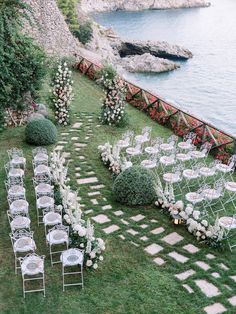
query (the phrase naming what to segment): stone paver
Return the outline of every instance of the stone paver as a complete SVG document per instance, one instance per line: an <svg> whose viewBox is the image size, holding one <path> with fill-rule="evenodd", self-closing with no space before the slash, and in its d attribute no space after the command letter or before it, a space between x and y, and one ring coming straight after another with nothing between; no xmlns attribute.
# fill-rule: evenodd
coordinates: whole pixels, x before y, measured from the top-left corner
<svg viewBox="0 0 236 314"><path fill-rule="evenodd" d="M159 245L154 243L150 245L145 248L144 250L151 255L154 255L158 253L163 250L163 249L164 248Z"/></svg>
<svg viewBox="0 0 236 314"><path fill-rule="evenodd" d="M74 174L76 175L76 179L77 178L81 177L81 174L79 173Z"/></svg>
<svg viewBox="0 0 236 314"><path fill-rule="evenodd" d="M86 159L85 156L81 156L83 155L77 157L79 158L77 159L84 160Z"/></svg>
<svg viewBox="0 0 236 314"><path fill-rule="evenodd" d="M123 219L120 220L123 224L128 225L129 225L129 222Z"/></svg>
<svg viewBox="0 0 236 314"><path fill-rule="evenodd" d="M140 232L133 230L135 229L128 229L126 232L134 236L138 234Z"/></svg>
<svg viewBox="0 0 236 314"><path fill-rule="evenodd" d="M219 314L223 313L227 311L225 307L221 304L219 303L215 303L213 304L208 306L204 308L204 311L208 314Z"/></svg>
<svg viewBox="0 0 236 314"><path fill-rule="evenodd" d="M87 146L87 144L85 143L74 143L74 146L79 148L83 148Z"/></svg>
<svg viewBox="0 0 236 314"><path fill-rule="evenodd" d="M76 123L71 127L77 129L81 127L82 125L82 123L78 122Z"/></svg>
<svg viewBox="0 0 236 314"><path fill-rule="evenodd" d="M120 210L116 211L113 213L117 216L120 216L124 214L124 212Z"/></svg>
<svg viewBox="0 0 236 314"><path fill-rule="evenodd" d="M168 252L168 256L172 257L172 258L181 263L184 263L188 261L188 258L174 251L169 253Z"/></svg>
<svg viewBox="0 0 236 314"><path fill-rule="evenodd" d="M225 264L221 263L217 265L223 270L228 271L229 269Z"/></svg>
<svg viewBox="0 0 236 314"><path fill-rule="evenodd" d="M119 237L123 240L125 240L125 236L123 235L119 235Z"/></svg>
<svg viewBox="0 0 236 314"><path fill-rule="evenodd" d="M161 239L163 241L171 245L175 245L176 244L184 239L182 236L175 232L169 234L168 235Z"/></svg>
<svg viewBox="0 0 236 314"><path fill-rule="evenodd" d="M233 306L236 306L236 295L228 299L229 303Z"/></svg>
<svg viewBox="0 0 236 314"><path fill-rule="evenodd" d="M192 269L190 269L186 271L175 275L175 277L182 281L185 280L191 276L193 276L196 272Z"/></svg>
<svg viewBox="0 0 236 314"><path fill-rule="evenodd" d="M98 205L98 203L97 199L91 199L92 204L94 205Z"/></svg>
<svg viewBox="0 0 236 314"><path fill-rule="evenodd" d="M193 289L187 284L184 284L182 285L184 289L185 288L190 294L194 293Z"/></svg>
<svg viewBox="0 0 236 314"><path fill-rule="evenodd" d="M206 255L207 258L211 260L216 258L215 257L214 255L209 253L209 254Z"/></svg>
<svg viewBox="0 0 236 314"><path fill-rule="evenodd" d="M236 276L230 276L231 279L236 282Z"/></svg>
<svg viewBox="0 0 236 314"><path fill-rule="evenodd" d="M143 224L139 226L141 227L139 228L145 229L149 226L147 224Z"/></svg>
<svg viewBox="0 0 236 314"><path fill-rule="evenodd" d="M96 222L100 224L106 223L111 221L107 216L103 214L100 214L96 216L91 218Z"/></svg>
<svg viewBox="0 0 236 314"><path fill-rule="evenodd" d="M93 190L97 190L101 189L105 187L103 184L99 184L101 185L97 185L91 186L89 187Z"/></svg>
<svg viewBox="0 0 236 314"><path fill-rule="evenodd" d="M76 141L80 138L76 137L72 137L71 139L72 141Z"/></svg>
<svg viewBox="0 0 236 314"><path fill-rule="evenodd" d="M139 240L146 241L149 239L147 236L143 236L139 238L141 239Z"/></svg>
<svg viewBox="0 0 236 314"><path fill-rule="evenodd" d="M60 134L63 136L66 136L70 134L66 132L65 132Z"/></svg>
<svg viewBox="0 0 236 314"><path fill-rule="evenodd" d="M98 182L98 179L95 177L88 177L90 178L85 178L77 180L77 183L80 185L85 184L89 184Z"/></svg>
<svg viewBox="0 0 236 314"><path fill-rule="evenodd" d="M137 247L141 246L140 245L132 241L130 241L131 244Z"/></svg>
<svg viewBox="0 0 236 314"><path fill-rule="evenodd" d="M75 170L77 171L81 171L81 168L80 167L76 167Z"/></svg>
<svg viewBox="0 0 236 314"><path fill-rule="evenodd" d="M210 298L213 297L220 295L221 293L217 287L211 283L206 280L202 279L200 280L195 280L195 283L200 289L204 295Z"/></svg>
<svg viewBox="0 0 236 314"><path fill-rule="evenodd" d="M157 223L158 221L155 219L154 219L149 220L153 223Z"/></svg>
<svg viewBox="0 0 236 314"><path fill-rule="evenodd" d="M94 196L102 194L98 191L94 191L96 192L90 192L89 191L88 196Z"/></svg>
<svg viewBox="0 0 236 314"><path fill-rule="evenodd" d="M112 206L110 205L104 205L103 207L102 205L102 210L105 210L112 209Z"/></svg>
<svg viewBox="0 0 236 314"><path fill-rule="evenodd" d="M221 277L219 273L215 272L214 271L211 275L215 278L216 278L216 279Z"/></svg>
<svg viewBox="0 0 236 314"><path fill-rule="evenodd" d="M86 214L89 214L93 212L93 211L94 210L90 209L83 212Z"/></svg>
<svg viewBox="0 0 236 314"><path fill-rule="evenodd" d="M206 271L210 269L211 267L206 263L202 261L196 261L195 264L202 269Z"/></svg>
<svg viewBox="0 0 236 314"><path fill-rule="evenodd" d="M161 233L164 232L165 229L163 227L159 227L157 228L156 228L150 231L152 234L156 235Z"/></svg>
<svg viewBox="0 0 236 314"><path fill-rule="evenodd" d="M162 258L158 257L157 257L153 260L154 262L155 263L159 266L161 266L165 264L165 262Z"/></svg>
<svg viewBox="0 0 236 314"><path fill-rule="evenodd" d="M114 232L120 229L120 227L116 225L114 225L114 224L102 230L107 234L109 234Z"/></svg>
<svg viewBox="0 0 236 314"><path fill-rule="evenodd" d="M198 252L199 250L199 248L198 248L192 244L188 244L184 246L183 245L183 249L184 249L190 253L193 254Z"/></svg>
<svg viewBox="0 0 236 314"><path fill-rule="evenodd" d="M63 150L64 146L63 145L59 145L55 147L56 152L57 151L59 151Z"/></svg>
<svg viewBox="0 0 236 314"><path fill-rule="evenodd" d="M129 218L136 222L138 222L144 219L146 217L144 215L140 214L137 215Z"/></svg>

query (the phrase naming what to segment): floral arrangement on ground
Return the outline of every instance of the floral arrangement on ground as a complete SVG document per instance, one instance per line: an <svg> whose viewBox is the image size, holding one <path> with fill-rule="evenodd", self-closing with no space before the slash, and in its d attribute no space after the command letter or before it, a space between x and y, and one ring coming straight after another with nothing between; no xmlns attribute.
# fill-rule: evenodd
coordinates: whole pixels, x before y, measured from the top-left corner
<svg viewBox="0 0 236 314"><path fill-rule="evenodd" d="M103 261L103 256L102 254L105 250L105 245L104 241L100 238L95 237L94 227L89 219L86 220L82 218L83 214L80 205L78 201L78 193L72 190L68 184L70 180L67 176L67 172L68 166L64 166L66 161L62 153L55 151L53 151L51 155L51 161L50 166L55 192L57 191L59 195L58 199L60 203L58 208L63 210L64 215L63 217L65 225L69 226L70 244L71 247L76 247L84 250L84 261L85 265L89 268L98 269L99 262Z"/></svg>

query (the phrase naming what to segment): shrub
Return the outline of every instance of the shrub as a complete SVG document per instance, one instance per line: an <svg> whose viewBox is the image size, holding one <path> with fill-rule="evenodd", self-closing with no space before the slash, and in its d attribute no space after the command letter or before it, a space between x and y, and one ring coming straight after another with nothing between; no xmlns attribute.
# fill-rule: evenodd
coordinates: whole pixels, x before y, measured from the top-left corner
<svg viewBox="0 0 236 314"><path fill-rule="evenodd" d="M23 25L24 19L30 19L28 13L30 7L24 3L26 2L19 0L5 0L0 2L0 62L1 66L0 77L0 123L2 124L2 119L4 111L9 108L15 110L23 111L25 108L25 95L30 93L34 97L37 95L47 71L45 64L46 56L42 49L33 42L32 39L21 32Z"/></svg>
<svg viewBox="0 0 236 314"><path fill-rule="evenodd" d="M32 121L28 123L25 130L25 134L26 142L30 144L42 146L40 145L46 145L53 144L56 142L57 138L57 130L54 124L49 120L44 118L45 119L37 119Z"/></svg>
<svg viewBox="0 0 236 314"><path fill-rule="evenodd" d="M96 74L97 79L97 83L99 84L105 89L110 86L111 82L117 77L117 72L115 68L111 65L109 64L107 64L103 66Z"/></svg>
<svg viewBox="0 0 236 314"><path fill-rule="evenodd" d="M148 205L152 203L155 198L154 179L152 174L149 170L144 168L140 166L134 166L127 169L117 176L114 182L113 187L113 191L115 195L115 199L119 202L123 204L132 205Z"/></svg>
<svg viewBox="0 0 236 314"><path fill-rule="evenodd" d="M72 29L72 33L78 38L81 43L85 45L87 43L91 40L93 33L92 27L90 22L86 22L86 23L80 25L78 29L77 27L73 33L73 26Z"/></svg>

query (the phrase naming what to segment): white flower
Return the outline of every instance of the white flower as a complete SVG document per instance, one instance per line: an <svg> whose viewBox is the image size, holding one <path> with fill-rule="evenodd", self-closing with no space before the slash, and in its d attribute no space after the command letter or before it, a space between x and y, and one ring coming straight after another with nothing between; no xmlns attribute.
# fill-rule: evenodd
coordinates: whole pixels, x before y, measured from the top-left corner
<svg viewBox="0 0 236 314"><path fill-rule="evenodd" d="M193 218L197 220L198 220L200 215L200 211L194 210L193 213Z"/></svg>
<svg viewBox="0 0 236 314"><path fill-rule="evenodd" d="M103 261L104 259L102 255L100 255L99 258L100 261Z"/></svg>
<svg viewBox="0 0 236 314"><path fill-rule="evenodd" d="M207 237L211 237L213 235L211 231L208 230L206 233L206 235Z"/></svg>
<svg viewBox="0 0 236 314"><path fill-rule="evenodd" d="M96 254L93 250L90 254L91 259L94 259L96 256Z"/></svg>
<svg viewBox="0 0 236 314"><path fill-rule="evenodd" d="M201 224L206 227L208 226L208 224L207 220L203 220L202 219Z"/></svg>
<svg viewBox="0 0 236 314"><path fill-rule="evenodd" d="M84 244L82 242L80 245L81 248L84 248Z"/></svg>
<svg viewBox="0 0 236 314"><path fill-rule="evenodd" d="M87 260L86 265L86 266L91 267L93 264L91 260Z"/></svg>
<svg viewBox="0 0 236 314"><path fill-rule="evenodd" d="M98 264L96 263L94 263L93 268L96 269L98 268Z"/></svg>

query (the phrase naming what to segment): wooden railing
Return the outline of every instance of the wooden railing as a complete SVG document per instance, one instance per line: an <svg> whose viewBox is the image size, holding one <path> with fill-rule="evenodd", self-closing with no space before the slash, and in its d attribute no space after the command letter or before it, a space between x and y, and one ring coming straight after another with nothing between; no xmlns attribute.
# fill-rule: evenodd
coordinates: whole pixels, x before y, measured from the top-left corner
<svg viewBox="0 0 236 314"><path fill-rule="evenodd" d="M174 104L169 103L165 99L126 80L128 89L126 97L128 103L149 115L154 120L158 122L159 124L164 125L172 129L175 134L182 136L190 132L196 133L196 138L195 143L200 145L203 143L208 142L212 143L211 153L217 158L222 160L223 162L227 162L230 156L236 152L236 138L232 135L221 130L207 122L179 108ZM96 73L103 67L81 56L79 60L74 67L93 80L97 79Z"/></svg>

